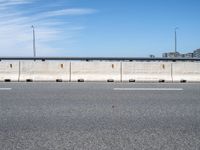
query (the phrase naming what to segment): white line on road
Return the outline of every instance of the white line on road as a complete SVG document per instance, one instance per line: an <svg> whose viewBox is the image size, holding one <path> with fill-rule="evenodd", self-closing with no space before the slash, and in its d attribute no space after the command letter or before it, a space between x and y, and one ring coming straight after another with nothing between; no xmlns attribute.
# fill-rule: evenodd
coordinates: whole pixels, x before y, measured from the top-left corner
<svg viewBox="0 0 200 150"><path fill-rule="evenodd" d="M183 89L181 88L114 88L115 91L183 91Z"/></svg>
<svg viewBox="0 0 200 150"><path fill-rule="evenodd" d="M0 91L3 91L12 90L12 88L0 88Z"/></svg>

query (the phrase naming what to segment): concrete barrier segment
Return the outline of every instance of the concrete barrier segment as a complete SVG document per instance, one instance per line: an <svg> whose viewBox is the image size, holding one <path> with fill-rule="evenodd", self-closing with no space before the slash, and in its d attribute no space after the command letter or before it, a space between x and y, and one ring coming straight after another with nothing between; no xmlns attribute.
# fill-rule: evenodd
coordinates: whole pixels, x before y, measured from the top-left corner
<svg viewBox="0 0 200 150"><path fill-rule="evenodd" d="M172 64L172 68L173 80L175 82L200 82L200 62L175 62Z"/></svg>
<svg viewBox="0 0 200 150"><path fill-rule="evenodd" d="M37 81L51 81L58 82L69 81L70 73L70 62L64 61L33 61L23 60L25 61L20 61L20 79L18 80L28 82L28 81L32 82Z"/></svg>
<svg viewBox="0 0 200 150"><path fill-rule="evenodd" d="M112 81L117 82L115 81L119 82L120 80L121 75L120 74L120 62L108 62L95 61L91 62L71 62L71 80L74 82L76 82L80 80L89 81L103 81L107 82Z"/></svg>
<svg viewBox="0 0 200 150"><path fill-rule="evenodd" d="M19 80L19 61L15 60L16 61L0 61L0 81L3 82L15 82Z"/></svg>
<svg viewBox="0 0 200 150"><path fill-rule="evenodd" d="M122 65L122 81L129 82L172 82L172 80L171 63L169 62L123 62Z"/></svg>

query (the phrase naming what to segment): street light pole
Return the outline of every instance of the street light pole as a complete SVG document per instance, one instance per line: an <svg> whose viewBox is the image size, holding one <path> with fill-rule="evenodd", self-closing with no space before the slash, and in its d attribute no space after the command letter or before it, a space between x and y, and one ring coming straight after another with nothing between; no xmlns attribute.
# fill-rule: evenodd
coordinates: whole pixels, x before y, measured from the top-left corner
<svg viewBox="0 0 200 150"><path fill-rule="evenodd" d="M33 30L33 56L36 57L36 51L35 38L35 27L33 25L31 26Z"/></svg>
<svg viewBox="0 0 200 150"><path fill-rule="evenodd" d="M176 27L175 30L175 56L177 52L177 31L178 27Z"/></svg>

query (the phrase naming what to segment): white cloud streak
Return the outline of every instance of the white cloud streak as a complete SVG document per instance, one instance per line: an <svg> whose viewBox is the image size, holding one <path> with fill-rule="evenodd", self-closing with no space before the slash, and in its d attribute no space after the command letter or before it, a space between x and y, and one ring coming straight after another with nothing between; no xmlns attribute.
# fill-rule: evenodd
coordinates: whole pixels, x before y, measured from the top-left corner
<svg viewBox="0 0 200 150"><path fill-rule="evenodd" d="M6 9L11 6L19 5L31 3L31 1L29 0L0 0L0 10Z"/></svg>
<svg viewBox="0 0 200 150"><path fill-rule="evenodd" d="M41 13L41 17L47 18L46 17L60 16L75 15L82 15L91 14L96 12L96 10L92 9L84 9L76 8L72 8L70 9L66 9L54 11L46 12L42 14Z"/></svg>
<svg viewBox="0 0 200 150"><path fill-rule="evenodd" d="M44 55L48 56L57 55L62 55L61 50L65 48L61 48L50 45L57 41L62 41L65 39L72 38L77 35L75 31L79 31L84 29L84 26L80 25L73 25L73 21L71 22L66 21L66 19L57 19L58 16L62 17L66 16L78 16L91 14L97 12L93 9L83 8L76 8L60 9L50 11L47 9L40 9L40 11L29 14L30 12L25 6L24 9L17 9L18 6L23 6L27 4L31 5L37 2L33 0L0 0L0 56L32 56L32 32L31 25L35 25L36 29L37 49L40 50L39 55ZM65 28L59 27L65 25ZM64 29L68 27L68 30Z"/></svg>

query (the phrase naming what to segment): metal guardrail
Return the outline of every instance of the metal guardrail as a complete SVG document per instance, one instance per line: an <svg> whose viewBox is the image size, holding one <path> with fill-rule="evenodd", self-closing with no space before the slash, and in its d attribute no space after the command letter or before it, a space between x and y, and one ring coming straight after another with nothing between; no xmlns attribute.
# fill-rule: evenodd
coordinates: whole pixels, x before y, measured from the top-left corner
<svg viewBox="0 0 200 150"><path fill-rule="evenodd" d="M43 60L41 61L50 60L59 60L76 61L175 61L200 61L200 58L168 58L153 58L137 57L0 57L0 61L5 60Z"/></svg>

